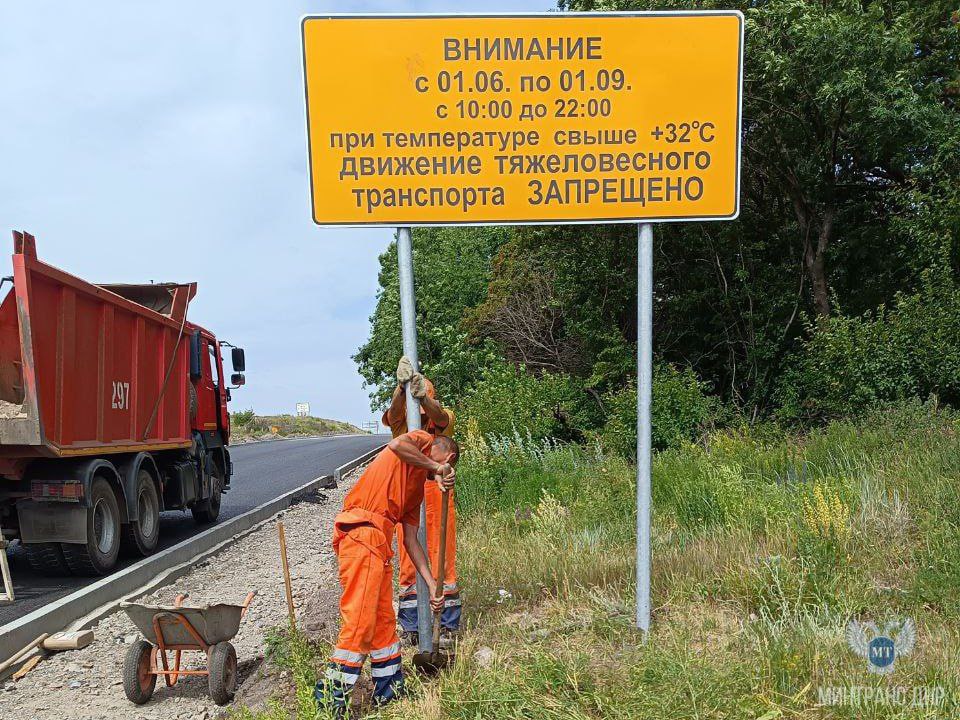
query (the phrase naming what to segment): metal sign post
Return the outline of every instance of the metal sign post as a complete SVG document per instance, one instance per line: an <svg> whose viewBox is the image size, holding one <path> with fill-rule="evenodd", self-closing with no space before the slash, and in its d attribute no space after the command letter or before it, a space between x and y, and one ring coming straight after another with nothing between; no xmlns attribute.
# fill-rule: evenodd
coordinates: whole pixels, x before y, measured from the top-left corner
<svg viewBox="0 0 960 720"><path fill-rule="evenodd" d="M638 274L637 295L638 319L637 353L638 392L637 399L637 528L636 555L637 578L636 599L636 626L647 634L650 626L650 528L651 478L651 411L652 355L653 255L652 249L653 224L643 223L638 226Z"/></svg>
<svg viewBox="0 0 960 720"><path fill-rule="evenodd" d="M417 345L416 310L414 286L411 231L409 227L402 227L397 229L397 241L402 339L403 352L410 361L415 370L419 370ZM418 571L416 579L419 644L419 651L424 652L432 652L432 615L430 611L428 587ZM408 383L406 387L406 410L408 431L420 430L420 402L412 394ZM421 506L418 539L428 558L426 530L426 507L425 502Z"/></svg>

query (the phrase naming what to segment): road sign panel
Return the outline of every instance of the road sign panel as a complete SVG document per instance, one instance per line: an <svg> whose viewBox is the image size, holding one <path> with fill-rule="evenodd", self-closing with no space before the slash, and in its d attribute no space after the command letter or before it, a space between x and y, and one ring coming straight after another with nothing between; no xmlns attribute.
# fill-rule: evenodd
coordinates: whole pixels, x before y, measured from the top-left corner
<svg viewBox="0 0 960 720"><path fill-rule="evenodd" d="M499 16L306 16L302 25L313 216L318 224L388 226L731 219L738 213L743 19L738 12L664 12L656 13L559 13Z"/></svg>

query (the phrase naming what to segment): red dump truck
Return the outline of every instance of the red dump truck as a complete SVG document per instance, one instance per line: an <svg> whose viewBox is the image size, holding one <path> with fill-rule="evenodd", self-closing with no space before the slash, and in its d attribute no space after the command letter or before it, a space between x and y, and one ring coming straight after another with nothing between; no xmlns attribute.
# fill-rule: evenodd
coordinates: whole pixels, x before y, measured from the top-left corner
<svg viewBox="0 0 960 720"><path fill-rule="evenodd" d="M47 573L106 574L115 566L122 545L135 554L148 555L157 548L161 510L189 509L198 523L216 522L223 492L228 488L232 469L228 448L230 391L244 384L244 350L217 340L211 332L187 320L187 312L197 284L99 285L87 282L38 260L34 236L14 231L12 286L0 304L0 530L7 539L19 538L33 568ZM225 381L221 349L230 346L234 371L229 384Z"/></svg>

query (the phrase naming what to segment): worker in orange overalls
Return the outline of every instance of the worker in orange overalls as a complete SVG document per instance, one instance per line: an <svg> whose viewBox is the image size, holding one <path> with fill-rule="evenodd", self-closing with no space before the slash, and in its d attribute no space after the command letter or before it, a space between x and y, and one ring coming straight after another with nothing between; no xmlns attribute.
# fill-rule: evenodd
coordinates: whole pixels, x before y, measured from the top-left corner
<svg viewBox="0 0 960 720"><path fill-rule="evenodd" d="M405 384L409 383L412 394L420 400L421 416L421 427L434 436L453 436L455 417L452 411L443 407L438 401L433 383L413 369L405 355L400 361L397 372L398 385L393 394L391 405L383 415L382 422L390 428L394 437L407 432ZM456 561L456 516L453 497L451 493L447 532L446 565L444 576L444 606L441 616L442 644L449 644L449 633L458 631L460 624L462 602L457 582ZM402 530L398 533L399 563L399 609L398 616L404 636L415 645L418 640L416 570L404 548ZM435 483L428 481L425 487L427 543L431 567L436 568L439 560L440 512L444 495Z"/></svg>
<svg viewBox="0 0 960 720"><path fill-rule="evenodd" d="M400 647L393 604L391 556L394 528L399 525L406 529L403 543L412 562L424 578L431 593L431 604L435 612L442 608L442 599L436 598L436 583L416 535L425 483L430 475L434 484L448 491L453 487L459 450L455 441L446 437L435 437L422 430L401 435L393 439L368 467L345 498L343 510L334 520L333 546L337 555L342 593L340 602L341 630L326 673L316 685L315 696L320 705L331 710L339 718L345 716L351 691L368 655L374 682L374 703L381 705L396 699L403 691Z"/></svg>

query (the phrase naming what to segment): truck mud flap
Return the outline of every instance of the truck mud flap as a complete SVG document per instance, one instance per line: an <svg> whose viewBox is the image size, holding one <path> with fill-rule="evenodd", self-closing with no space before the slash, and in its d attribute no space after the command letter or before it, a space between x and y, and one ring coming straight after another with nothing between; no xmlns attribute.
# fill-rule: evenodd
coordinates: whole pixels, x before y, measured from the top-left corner
<svg viewBox="0 0 960 720"><path fill-rule="evenodd" d="M37 502L32 500L24 500L17 503L17 511L19 518L21 539L24 544L48 542L55 542L81 544L86 542L87 520L87 510L78 504L64 503Z"/></svg>

